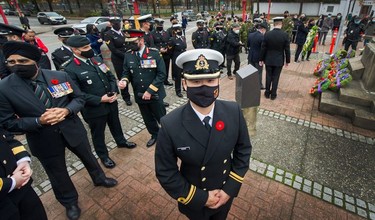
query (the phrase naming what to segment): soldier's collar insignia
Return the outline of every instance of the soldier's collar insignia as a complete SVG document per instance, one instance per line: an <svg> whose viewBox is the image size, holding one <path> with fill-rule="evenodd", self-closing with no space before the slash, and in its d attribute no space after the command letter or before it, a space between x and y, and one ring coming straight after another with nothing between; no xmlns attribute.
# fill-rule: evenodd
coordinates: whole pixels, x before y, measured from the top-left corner
<svg viewBox="0 0 375 220"><path fill-rule="evenodd" d="M195 68L195 70L201 70L205 69L205 70L209 69L209 66L208 61L204 55L202 54L201 54L196 61Z"/></svg>

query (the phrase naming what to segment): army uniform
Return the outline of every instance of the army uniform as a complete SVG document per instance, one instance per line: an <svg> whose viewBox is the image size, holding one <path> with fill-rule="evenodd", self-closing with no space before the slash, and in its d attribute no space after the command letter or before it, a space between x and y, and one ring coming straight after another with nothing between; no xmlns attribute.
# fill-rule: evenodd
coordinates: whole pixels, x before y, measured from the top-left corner
<svg viewBox="0 0 375 220"><path fill-rule="evenodd" d="M148 131L151 135L151 138L147 144L148 147L152 146L155 142L158 134L160 119L167 113L162 100L167 96L163 85L166 75L164 62L162 57L156 49L152 49L144 46L142 55L139 51L132 51L130 50L126 52L123 67L124 71L121 80L132 84L133 89L135 96L135 100L138 105L144 122ZM151 94L151 100L143 100L142 97L146 91Z"/></svg>
<svg viewBox="0 0 375 220"><path fill-rule="evenodd" d="M204 48L208 48L210 47L209 42L209 34L207 30L208 29L203 28L200 30L198 26L198 30L194 31L192 35L192 42L193 46L195 49ZM197 25L199 26L199 25L203 26L203 23L199 21L197 21Z"/></svg>
<svg viewBox="0 0 375 220"><path fill-rule="evenodd" d="M245 51L247 55L247 40L249 29L249 28L248 24L244 22L240 24L241 28L240 29L240 39L241 41L244 45ZM242 53L242 49L241 47L241 51Z"/></svg>
<svg viewBox="0 0 375 220"><path fill-rule="evenodd" d="M116 144L120 147L128 147L129 143L125 138L120 123L118 108L118 102L102 102L102 97L105 95L112 96L118 93L117 83L116 79L100 57L95 57L84 60L75 56L63 65L64 71L68 73L73 80L79 87L84 94L85 100L85 105L81 112L84 119L89 125L92 139L95 150L98 156L107 168L111 168L116 165L113 161L105 163L109 158L107 147L105 143L105 128L107 123Z"/></svg>
<svg viewBox="0 0 375 220"><path fill-rule="evenodd" d="M215 50L219 52L223 55L225 61L226 40L227 33L223 30L223 28L222 23L218 24L214 27L216 28L220 28L220 30L216 30L216 29L214 31L210 37L211 47L211 49ZM223 66L223 64L220 65ZM217 26L220 25L219 27Z"/></svg>
<svg viewBox="0 0 375 220"><path fill-rule="evenodd" d="M282 26L282 30L286 32L290 38L292 37L292 33L294 25L294 23L292 19L293 18L287 17L285 18L284 18Z"/></svg>
<svg viewBox="0 0 375 220"><path fill-rule="evenodd" d="M181 75L182 69L177 66L175 62L178 56L184 52L186 51L187 46L185 37L176 35L171 38L169 43L168 44L168 48L171 52L172 62L172 74L174 74L175 82L175 91L178 96L180 96L181 92ZM182 32L178 25L175 25L175 28Z"/></svg>
<svg viewBox="0 0 375 220"><path fill-rule="evenodd" d="M111 59L118 79L121 79L121 77L123 70L124 55L127 49L126 47L124 34L122 32L121 34L116 31L112 29L108 31L107 31L104 37L106 43L111 52ZM121 90L121 94L123 98L127 105L131 104L129 91L127 86L125 89Z"/></svg>

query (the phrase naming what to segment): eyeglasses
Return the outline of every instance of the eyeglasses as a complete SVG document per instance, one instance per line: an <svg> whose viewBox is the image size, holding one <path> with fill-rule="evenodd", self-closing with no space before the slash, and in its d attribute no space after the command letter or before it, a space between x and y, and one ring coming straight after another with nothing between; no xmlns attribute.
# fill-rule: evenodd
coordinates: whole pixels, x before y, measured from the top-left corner
<svg viewBox="0 0 375 220"><path fill-rule="evenodd" d="M9 65L13 65L18 64L16 63L23 65L21 64L26 64L32 62L32 60L23 58L19 59L6 60L5 63Z"/></svg>

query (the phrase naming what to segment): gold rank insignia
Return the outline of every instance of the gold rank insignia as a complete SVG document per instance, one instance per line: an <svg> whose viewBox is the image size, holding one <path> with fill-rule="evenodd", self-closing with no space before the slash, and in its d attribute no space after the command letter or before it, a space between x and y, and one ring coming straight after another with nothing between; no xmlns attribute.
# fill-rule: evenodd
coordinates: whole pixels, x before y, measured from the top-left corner
<svg viewBox="0 0 375 220"><path fill-rule="evenodd" d="M196 61L195 70L199 70L206 69L206 71L209 67L208 61L207 60L203 54L201 54Z"/></svg>
<svg viewBox="0 0 375 220"><path fill-rule="evenodd" d="M110 40L104 42L108 45L109 45L110 41Z"/></svg>

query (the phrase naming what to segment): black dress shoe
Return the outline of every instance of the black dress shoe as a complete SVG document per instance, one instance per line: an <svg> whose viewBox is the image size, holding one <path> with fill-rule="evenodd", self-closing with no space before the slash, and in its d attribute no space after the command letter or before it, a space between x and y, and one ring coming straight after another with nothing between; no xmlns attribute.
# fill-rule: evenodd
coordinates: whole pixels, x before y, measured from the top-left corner
<svg viewBox="0 0 375 220"><path fill-rule="evenodd" d="M165 107L169 107L169 103L165 102L163 102L164 106Z"/></svg>
<svg viewBox="0 0 375 220"><path fill-rule="evenodd" d="M184 96L180 93L177 93L176 95L181 98Z"/></svg>
<svg viewBox="0 0 375 220"><path fill-rule="evenodd" d="M277 96L271 96L271 100L275 100Z"/></svg>
<svg viewBox="0 0 375 220"><path fill-rule="evenodd" d="M123 144L118 144L118 148L126 148L131 149L136 147L137 146L136 143L128 141L127 141Z"/></svg>
<svg viewBox="0 0 375 220"><path fill-rule="evenodd" d="M100 183L96 183L93 185L98 186L102 186L108 188L114 187L118 183L117 180L116 180L112 178L104 178L106 179L102 182Z"/></svg>
<svg viewBox="0 0 375 220"><path fill-rule="evenodd" d="M170 86L174 86L172 85L174 84L168 81L166 81L165 80L164 85Z"/></svg>
<svg viewBox="0 0 375 220"><path fill-rule="evenodd" d="M267 99L270 98L270 94L269 94L265 92L264 94Z"/></svg>
<svg viewBox="0 0 375 220"><path fill-rule="evenodd" d="M132 105L132 101L130 100L129 100L125 101L125 102L127 106L131 106Z"/></svg>
<svg viewBox="0 0 375 220"><path fill-rule="evenodd" d="M155 144L156 140L156 138L152 138L147 142L146 146L149 147L150 147Z"/></svg>
<svg viewBox="0 0 375 220"><path fill-rule="evenodd" d="M113 168L117 165L116 164L111 158L107 157L102 159L101 160L101 161L106 168Z"/></svg>
<svg viewBox="0 0 375 220"><path fill-rule="evenodd" d="M75 205L70 205L66 206L66 214L69 220L75 220L79 219L81 213L81 209L79 208L77 204L73 204Z"/></svg>

